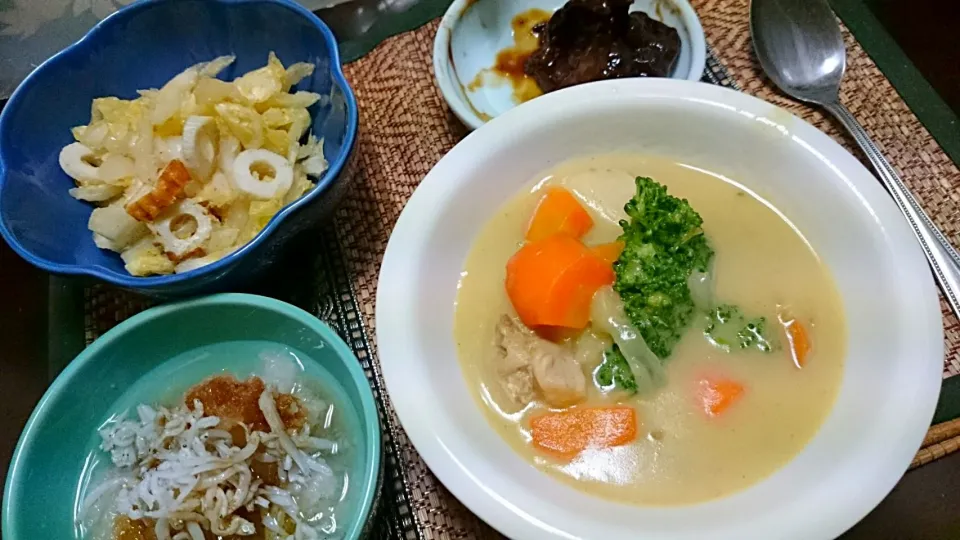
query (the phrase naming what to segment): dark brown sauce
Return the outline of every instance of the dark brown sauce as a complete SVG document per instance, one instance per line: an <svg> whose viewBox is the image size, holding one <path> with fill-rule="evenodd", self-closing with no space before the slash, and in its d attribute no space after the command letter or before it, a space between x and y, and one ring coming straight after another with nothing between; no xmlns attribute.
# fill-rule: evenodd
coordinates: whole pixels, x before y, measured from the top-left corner
<svg viewBox="0 0 960 540"><path fill-rule="evenodd" d="M154 528L155 524L153 520L147 518L132 520L126 516L120 515L115 518L114 523L112 540L158 540ZM266 534L262 525L262 518L259 511L248 512L244 509L239 509L236 514L255 524L256 532L252 535L231 535L223 537L219 537L208 531L204 531L204 537L208 540L262 540Z"/></svg>
<svg viewBox="0 0 960 540"><path fill-rule="evenodd" d="M113 540L156 540L152 521L148 522L146 519L138 520L133 520L124 515L115 517L113 531Z"/></svg>
<svg viewBox="0 0 960 540"><path fill-rule="evenodd" d="M217 416L222 419L245 423L253 430L264 431L271 430L259 406L259 398L265 389L263 380L253 375L245 381L240 381L231 374L211 377L189 389L185 397L186 405L192 409L195 401L201 401L205 416ZM297 398L288 394L279 394L274 397L277 408L284 425L295 429L301 427L305 420L305 413L300 407Z"/></svg>
<svg viewBox="0 0 960 540"><path fill-rule="evenodd" d="M543 93L534 80L525 73L524 66L526 61L539 45L539 32L542 24L550 19L552 13L537 8L533 8L520 13L513 17L511 24L514 45L498 52L493 68L483 70L468 84L467 89L473 91L484 85L486 74L491 73L500 78L508 81L512 85L514 98L519 104L539 96Z"/></svg>
<svg viewBox="0 0 960 540"><path fill-rule="evenodd" d="M253 375L243 382L228 374L213 376L190 388L186 393L185 402L192 410L195 399L202 403L205 416L219 416L223 421L223 427L233 435L233 444L242 448L246 443L246 432L236 422L243 422L253 429L261 431L269 431L269 426L259 406L259 398L266 386L262 379ZM114 519L113 540L157 540L153 521L148 519L133 520L123 514ZM306 413L296 396L280 393L275 395L275 402L282 421L286 427L300 428L306 420ZM250 464L254 476L267 484L279 485L278 467L276 463L266 463L255 460ZM262 520L255 514L248 514L242 509L235 513L255 524L257 532L251 536L239 536L217 537L205 530L205 538L221 540L255 540L264 538Z"/></svg>

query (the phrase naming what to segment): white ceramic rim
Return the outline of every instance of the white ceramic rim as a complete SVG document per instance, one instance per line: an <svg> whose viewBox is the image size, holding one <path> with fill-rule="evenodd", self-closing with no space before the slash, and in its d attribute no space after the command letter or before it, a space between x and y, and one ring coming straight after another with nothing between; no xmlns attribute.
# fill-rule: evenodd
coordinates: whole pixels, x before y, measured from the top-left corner
<svg viewBox="0 0 960 540"><path fill-rule="evenodd" d="M463 100L457 89L458 85L454 68L451 64L451 56L450 52L452 33L465 10L477 0L455 0L449 7L442 18L434 40L433 63L435 78L445 100L458 118L471 130L476 130L487 122L478 116L474 108ZM668 0L680 11L680 16L687 28L692 46L690 70L682 77L674 78L695 81L701 80L706 66L706 41L702 26L695 10L687 0Z"/></svg>
<svg viewBox="0 0 960 540"><path fill-rule="evenodd" d="M727 530L710 530L710 538L768 538L808 540L835 538L861 520L890 492L906 470L927 431L938 399L942 374L943 334L938 298L927 264L909 226L879 183L851 154L822 132L785 111L754 97L717 86L669 79L621 80L578 86L555 92L509 111L465 139L439 161L415 191L394 227L382 264L376 302L376 335L383 376L393 405L410 440L435 475L469 509L508 537L528 539L577 538L560 528L527 515L513 500L486 487L448 448L443 440L451 435L438 432L428 418L445 404L430 400L431 394L408 382L418 376L419 364L410 356L417 351L414 327L407 293L415 288L417 264L410 256L426 243L440 211L458 188L460 162L476 160L478 151L533 122L542 125L585 103L601 102L605 99L668 100L705 105L737 115L767 117L773 113L790 119L791 132L804 142L805 150L830 163L846 185L837 189L855 190L896 252L896 274L905 277L901 292L913 300L903 318L912 324L902 332L915 348L916 377L904 382L904 392L897 397L908 411L904 414L903 429L886 429L882 444L874 445L872 453L856 455L858 471L867 471L860 485L830 493L827 498L818 500L816 514L778 511L773 515L758 516L757 520L732 524ZM661 510L682 520L683 507L665 507ZM699 538L687 531L682 538Z"/></svg>

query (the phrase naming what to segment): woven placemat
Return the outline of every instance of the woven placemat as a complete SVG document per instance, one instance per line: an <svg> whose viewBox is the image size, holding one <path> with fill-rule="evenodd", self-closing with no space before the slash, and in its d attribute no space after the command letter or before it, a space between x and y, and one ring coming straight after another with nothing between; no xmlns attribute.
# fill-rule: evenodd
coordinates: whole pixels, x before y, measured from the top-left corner
<svg viewBox="0 0 960 540"><path fill-rule="evenodd" d="M413 190L436 162L466 134L466 129L453 117L434 84L431 56L436 23L390 38L367 55L345 68L360 105L361 134L354 182L331 223L315 231L302 248L320 254L317 260L305 265L302 256L283 267L289 269L275 287L261 291L307 309L332 325L354 350L367 373L378 400L385 437L385 480L383 497L375 519L375 538L436 539L476 539L500 537L453 498L430 472L407 439L383 390L373 335L375 331L374 302L379 269L390 231ZM847 32L848 72L841 92L843 101L867 129L939 226L956 242L959 236L960 173L856 42ZM748 25L749 0L694 0L712 50L704 80L733 87L777 104L818 127L859 155L852 140L822 113L779 95L761 72L751 52ZM150 301L96 284L85 289L85 330L88 343L122 320L148 307ZM960 373L960 327L941 298L946 334L945 378ZM954 442L939 440L935 449L919 455L915 465L942 456L958 445Z"/></svg>

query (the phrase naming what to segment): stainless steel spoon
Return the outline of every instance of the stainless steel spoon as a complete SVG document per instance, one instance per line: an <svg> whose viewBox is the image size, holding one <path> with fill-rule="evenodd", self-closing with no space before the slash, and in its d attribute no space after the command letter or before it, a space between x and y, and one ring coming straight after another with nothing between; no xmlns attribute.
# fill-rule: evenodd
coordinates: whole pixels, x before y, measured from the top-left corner
<svg viewBox="0 0 960 540"><path fill-rule="evenodd" d="M819 105L834 115L853 136L871 163L876 173L889 192L912 227L933 270L934 276L955 314L960 318L960 256L943 234L939 231L863 128L839 100L839 89L846 63L845 49L838 22L826 0L752 0L750 7L750 25L753 44L763 70L781 90L795 99Z"/></svg>

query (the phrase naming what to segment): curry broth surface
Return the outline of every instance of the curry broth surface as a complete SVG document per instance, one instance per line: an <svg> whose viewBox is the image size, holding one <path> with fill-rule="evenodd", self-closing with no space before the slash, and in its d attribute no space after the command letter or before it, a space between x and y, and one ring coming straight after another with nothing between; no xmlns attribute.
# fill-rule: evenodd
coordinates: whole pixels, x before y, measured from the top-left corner
<svg viewBox="0 0 960 540"><path fill-rule="evenodd" d="M619 154L588 157L564 163L539 178L498 211L482 229L468 255L459 288L455 317L455 334L460 362L469 387L491 424L519 454L542 470L582 491L622 502L649 505L689 504L716 498L744 488L768 476L796 455L814 435L832 407L841 379L846 337L841 303L831 277L800 233L769 204L731 183L710 174L660 158ZM715 300L739 305L747 316L765 315L772 332L778 332L777 305L788 306L793 315L806 322L814 346L803 369L796 368L790 358L783 335L777 335L782 349L769 354L752 351L723 352L711 346L702 335L702 326L698 317L666 362L669 384L652 395L624 401L636 406L640 423L637 440L624 447L586 451L570 462L557 461L530 448L529 418L547 409L536 402L521 411L511 410L498 385L494 364L496 356L495 325L501 313L514 313L504 289L505 263L521 245L526 227L545 186L563 185L587 206L596 224L583 240L587 245L612 241L619 235L624 204L633 196L635 176L649 176L666 186L671 194L688 200L704 219L704 230L715 252ZM719 417L709 418L695 400L697 380L712 373L738 379L746 388L743 398ZM605 403L590 381L587 404Z"/></svg>

